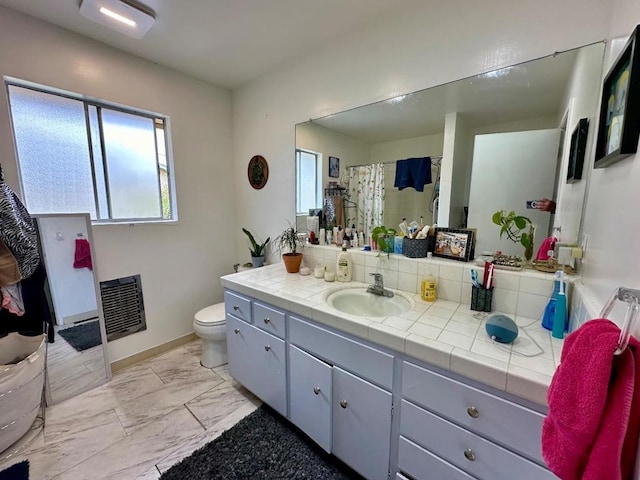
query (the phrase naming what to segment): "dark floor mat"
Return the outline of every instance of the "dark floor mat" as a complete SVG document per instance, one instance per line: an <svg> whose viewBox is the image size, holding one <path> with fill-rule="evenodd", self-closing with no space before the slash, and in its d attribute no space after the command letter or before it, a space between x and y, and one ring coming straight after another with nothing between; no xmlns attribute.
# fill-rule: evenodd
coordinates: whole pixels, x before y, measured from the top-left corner
<svg viewBox="0 0 640 480"><path fill-rule="evenodd" d="M29 464L28 460L24 460L11 466L4 470L0 471L0 480L29 480Z"/></svg>
<svg viewBox="0 0 640 480"><path fill-rule="evenodd" d="M59 330L58 334L66 340L72 347L78 351L82 351L102 344L98 320L68 328Z"/></svg>

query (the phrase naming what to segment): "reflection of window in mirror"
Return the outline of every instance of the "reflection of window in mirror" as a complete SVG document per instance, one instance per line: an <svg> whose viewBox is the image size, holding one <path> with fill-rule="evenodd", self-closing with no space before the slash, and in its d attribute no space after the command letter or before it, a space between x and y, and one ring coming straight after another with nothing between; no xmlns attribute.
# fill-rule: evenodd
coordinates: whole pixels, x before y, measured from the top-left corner
<svg viewBox="0 0 640 480"><path fill-rule="evenodd" d="M322 208L322 200L321 196L322 186L322 156L318 153L306 150L296 149L296 184L297 188L296 197L296 213L299 215L307 215L310 209Z"/></svg>
<svg viewBox="0 0 640 480"><path fill-rule="evenodd" d="M114 106L100 101L88 100L80 95L55 91L48 88L11 80L7 86L18 159L18 166L27 208L32 213L70 213L89 212L94 222L168 221L176 219L175 196L172 185L173 174L169 150L168 118L122 105Z"/></svg>

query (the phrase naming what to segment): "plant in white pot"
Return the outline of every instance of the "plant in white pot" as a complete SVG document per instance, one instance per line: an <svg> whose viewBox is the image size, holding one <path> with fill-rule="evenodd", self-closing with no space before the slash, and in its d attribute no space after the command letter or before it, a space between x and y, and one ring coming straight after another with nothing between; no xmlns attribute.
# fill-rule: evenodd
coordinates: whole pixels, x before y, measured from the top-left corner
<svg viewBox="0 0 640 480"><path fill-rule="evenodd" d="M282 258L288 273L297 273L299 271L303 256L303 254L297 251L299 247L302 248L303 244L300 231L299 233L289 222L289 226L277 237L276 241L280 250L287 250L287 252L282 254Z"/></svg>
<svg viewBox="0 0 640 480"><path fill-rule="evenodd" d="M263 266L265 259L265 253L266 247L270 240L269 236L264 243L260 244L257 243L251 232L244 228L241 229L248 237L251 244L250 253L251 251L252 264L254 268L261 267Z"/></svg>

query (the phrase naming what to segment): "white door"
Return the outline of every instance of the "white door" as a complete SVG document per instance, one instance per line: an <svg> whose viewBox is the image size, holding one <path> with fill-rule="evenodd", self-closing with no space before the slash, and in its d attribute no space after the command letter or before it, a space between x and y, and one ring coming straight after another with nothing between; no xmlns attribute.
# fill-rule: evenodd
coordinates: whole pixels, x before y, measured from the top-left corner
<svg viewBox="0 0 640 480"><path fill-rule="evenodd" d="M547 236L551 213L526 208L526 201L547 198L551 199L553 195L560 134L560 129L549 129L517 132L480 135L475 136L469 206L468 227L477 229L476 256L485 251L494 251L499 250L505 253L523 256L524 247L509 240L504 236L500 239L500 227L492 223L492 216L497 210L514 211L518 214L530 218L536 228L534 248L534 258L540 243Z"/></svg>

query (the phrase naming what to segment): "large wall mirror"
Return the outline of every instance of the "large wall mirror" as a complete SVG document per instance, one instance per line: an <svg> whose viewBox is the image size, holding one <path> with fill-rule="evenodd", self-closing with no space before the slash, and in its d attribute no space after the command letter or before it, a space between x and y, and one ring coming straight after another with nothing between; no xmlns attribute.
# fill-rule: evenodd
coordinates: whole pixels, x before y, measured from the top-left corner
<svg viewBox="0 0 640 480"><path fill-rule="evenodd" d="M106 337L99 293L99 287L96 277L90 214L42 214L33 216L36 222L40 249L47 275L45 290L53 318L55 335L54 342L48 345L47 360L48 383L47 388L47 403L57 403L104 383L112 376L106 352Z"/></svg>
<svg viewBox="0 0 640 480"><path fill-rule="evenodd" d="M419 220L444 227L477 228L477 252L485 250L522 254L522 247L499 238L499 228L491 223L492 212L502 209L528 216L537 227L535 248L556 227L555 235L567 242L578 241L587 180L566 183L571 134L582 118L588 118L593 126L596 112L605 45L601 42L532 61L306 122L296 126L296 209L299 226L306 227L303 218L313 209L329 208L329 220L366 231L373 225L362 209L378 208L379 222L396 229L403 218ZM397 160L430 157L431 181L420 192L413 188L394 189ZM554 214L526 208L527 200L551 198L558 204ZM339 173L329 176L329 157L339 158ZM341 202L342 212L333 212L337 202ZM381 165L382 176L370 165ZM375 202L382 193L384 202ZM592 127L588 145L592 143Z"/></svg>

